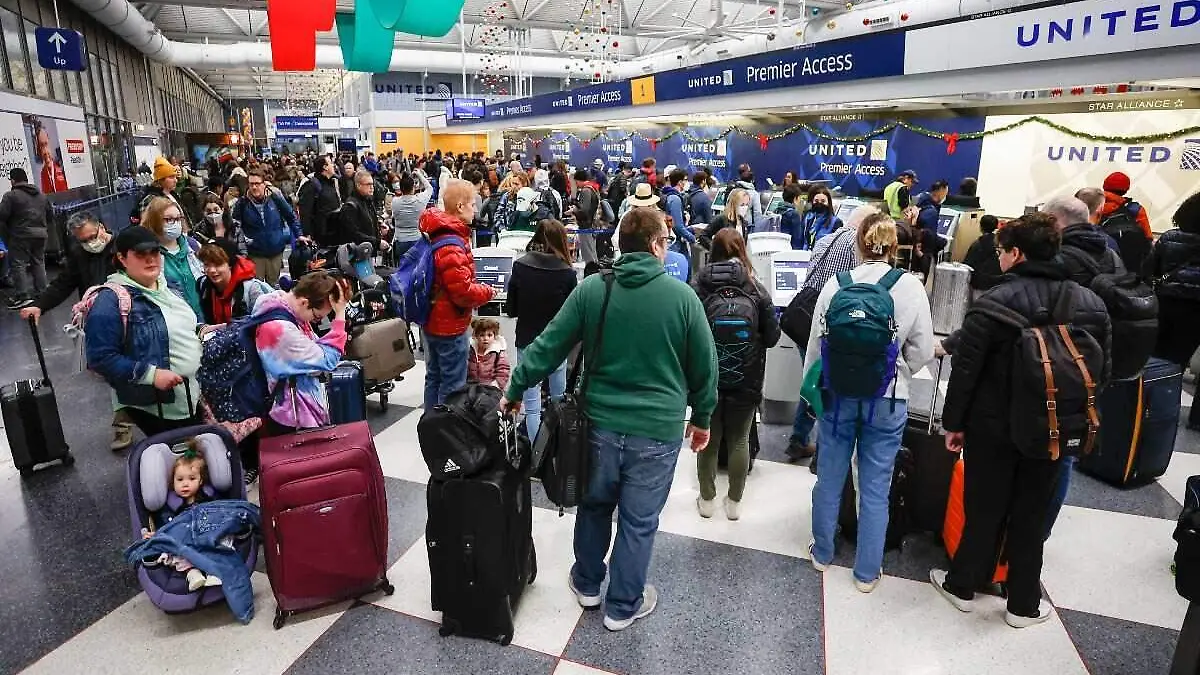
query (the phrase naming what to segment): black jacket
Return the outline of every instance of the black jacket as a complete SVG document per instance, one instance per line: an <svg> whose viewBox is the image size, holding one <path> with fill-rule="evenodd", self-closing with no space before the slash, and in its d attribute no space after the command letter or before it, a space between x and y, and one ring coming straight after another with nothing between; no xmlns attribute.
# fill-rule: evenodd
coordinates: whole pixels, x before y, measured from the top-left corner
<svg viewBox="0 0 1200 675"><path fill-rule="evenodd" d="M103 252L95 254L87 252L71 237L67 249L64 266L33 305L45 313L59 306L75 292L81 298L87 289L104 283L115 270L114 260L115 252L115 234L111 239Z"/></svg>
<svg viewBox="0 0 1200 675"><path fill-rule="evenodd" d="M1124 274L1125 267L1118 253L1108 248L1109 238L1102 230L1088 223L1067 226L1062 233L1062 248L1060 254L1067 270L1068 278L1085 287L1090 286L1096 274Z"/></svg>
<svg viewBox="0 0 1200 675"><path fill-rule="evenodd" d="M963 262L972 268L970 286L975 289L981 291L989 290L998 284L1003 273L1000 267L998 257L995 249L996 245L995 232L984 234L970 246Z"/></svg>
<svg viewBox="0 0 1200 675"><path fill-rule="evenodd" d="M702 245L706 248L711 248L712 241L721 229L729 227L736 227L741 224L744 229L744 238L748 237L750 228L742 223L736 222L732 222L726 219L723 213L714 216L710 222L704 234L700 239ZM743 231L739 228L739 232Z"/></svg>
<svg viewBox="0 0 1200 675"><path fill-rule="evenodd" d="M968 443L1008 442L1010 421L1012 352L1019 330L988 312L986 299L1017 311L1036 323L1040 314L1046 316L1064 290L1075 294L1073 324L1085 330L1095 338L1105 351L1104 371L1097 376L1097 385L1101 388L1108 382L1111 365L1111 326L1105 305L1092 291L1066 280L1066 271L1060 260L1048 262L1027 261L1012 268L997 287L983 295L968 311L961 330L956 332L953 350L953 367L945 399L943 426L948 432L967 431Z"/></svg>
<svg viewBox="0 0 1200 675"><path fill-rule="evenodd" d="M373 197L364 197L355 191L344 203L336 218L329 221L327 225L327 237L318 243L329 246L351 243L370 243L374 251L379 252L380 240L379 225L377 220Z"/></svg>
<svg viewBox="0 0 1200 675"><path fill-rule="evenodd" d="M304 233L323 245L329 216L340 208L341 200L334 179L327 179L323 176L317 174L305 182L299 193L299 206L301 223Z"/></svg>
<svg viewBox="0 0 1200 675"><path fill-rule="evenodd" d="M722 390L718 393L722 399L756 406L762 399L762 392L765 373L766 350L778 344L781 334L781 330L770 293L763 285L752 278L740 261L728 260L709 264L701 270L692 284L703 304L719 289L731 286L740 288L753 297L757 298L759 314L758 325L762 356L755 372L747 376L743 387L734 391Z"/></svg>
<svg viewBox="0 0 1200 675"><path fill-rule="evenodd" d="M0 239L8 241L14 238L45 239L48 235L48 228L54 221L53 207L45 195L39 192L37 188L28 183L21 183L12 186L11 190L0 201Z"/></svg>
<svg viewBox="0 0 1200 675"><path fill-rule="evenodd" d="M1185 365L1200 345L1200 330L1196 330L1196 317L1200 310L1200 233L1188 232L1178 229L1172 229L1162 234L1147 257L1142 273L1145 280L1154 286L1159 300L1159 330L1154 356Z"/></svg>
<svg viewBox="0 0 1200 675"><path fill-rule="evenodd" d="M538 252L530 252L514 262L512 275L508 285L505 311L507 315L517 319L515 338L517 347L523 349L533 342L542 332L562 307L577 284L577 276L574 268L553 254Z"/></svg>

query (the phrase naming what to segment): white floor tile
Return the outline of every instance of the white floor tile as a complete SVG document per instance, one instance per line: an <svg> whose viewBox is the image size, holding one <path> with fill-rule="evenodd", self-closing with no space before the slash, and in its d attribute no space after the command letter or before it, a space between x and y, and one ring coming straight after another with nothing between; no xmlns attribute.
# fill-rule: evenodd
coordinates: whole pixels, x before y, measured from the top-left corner
<svg viewBox="0 0 1200 675"><path fill-rule="evenodd" d="M720 505L728 489L728 479L723 473L718 473L717 486L718 511L712 519L703 519L697 511L696 501L699 493L695 454L686 445L681 451L670 496L660 519L660 530L697 538L807 559L807 544L811 537L811 492L816 480L806 467L759 460L748 479L743 499L740 521L728 521Z"/></svg>
<svg viewBox="0 0 1200 675"><path fill-rule="evenodd" d="M558 665L551 675L612 675L609 671L601 670L567 660L561 660Z"/></svg>
<svg viewBox="0 0 1200 675"><path fill-rule="evenodd" d="M344 603L290 618L284 629L276 631L272 626L275 604L266 576L255 572L253 579L257 615L248 626L239 625L225 606L215 606L197 613L170 616L155 608L144 594L139 595L103 618L31 666L25 673L55 675L84 671L96 675L127 675L131 673L218 673L264 675L283 672L329 628L350 604Z"/></svg>
<svg viewBox="0 0 1200 675"><path fill-rule="evenodd" d="M1181 391L1181 407L1192 407L1194 398L1193 395L1185 390Z"/></svg>
<svg viewBox="0 0 1200 675"><path fill-rule="evenodd" d="M1175 523L1171 521L1104 511L1065 506L1045 550L1042 582L1056 606L1178 630L1182 623L1188 605L1176 592L1170 569L1176 545L1172 538Z"/></svg>
<svg viewBox="0 0 1200 675"><path fill-rule="evenodd" d="M962 614L948 604L929 584L886 576L874 592L866 596L854 588L850 569L834 566L824 574L825 649L828 675L860 675L864 673L882 673L932 675L977 675L1019 673L1026 675L1088 675L1086 669L1057 614L1045 624L1018 631L1004 624L1004 601L994 598L981 598L973 614Z"/></svg>
<svg viewBox="0 0 1200 675"><path fill-rule="evenodd" d="M1157 482L1165 489L1179 502L1182 508L1187 478L1200 474L1200 455L1176 451L1173 455L1167 471Z"/></svg>
<svg viewBox="0 0 1200 675"><path fill-rule="evenodd" d="M534 584L525 591L518 609L513 644L557 657L564 651L583 610L579 606L567 585L567 576L573 561L572 537L574 526L574 516L566 515L560 518L556 512L535 508L533 530L538 559L538 573ZM430 609L430 574L425 542L423 537L392 567L388 576L397 589L393 596L382 596L371 600L376 605L440 623L441 614Z"/></svg>
<svg viewBox="0 0 1200 675"><path fill-rule="evenodd" d="M389 393L389 403L403 405L410 407L419 407L423 405L424 391L425 365L423 361L418 360L413 368L402 375L403 379L395 384L394 390ZM376 394L372 394L367 397L373 402L377 402L380 397Z"/></svg>
<svg viewBox="0 0 1200 675"><path fill-rule="evenodd" d="M416 410L406 416L375 437L376 450L385 476L417 482L424 484L429 480L430 474L421 453L416 428L423 411Z"/></svg>

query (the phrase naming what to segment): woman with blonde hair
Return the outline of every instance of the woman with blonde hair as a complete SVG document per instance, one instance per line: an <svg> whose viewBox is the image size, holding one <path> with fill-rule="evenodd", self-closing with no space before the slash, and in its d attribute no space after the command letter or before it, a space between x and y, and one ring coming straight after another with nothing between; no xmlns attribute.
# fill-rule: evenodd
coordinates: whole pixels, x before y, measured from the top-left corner
<svg viewBox="0 0 1200 675"><path fill-rule="evenodd" d="M722 228L734 228L743 239L747 237L752 226L751 217L750 193L742 188L735 188L729 192L723 212L715 217L711 222L707 230L705 239L710 242Z"/></svg>
<svg viewBox="0 0 1200 675"><path fill-rule="evenodd" d="M859 480L859 526L853 578L857 589L865 594L874 590L881 578L891 480L906 421L910 379L934 358L934 341L930 306L923 286L917 278L890 266L898 247L897 228L890 216L876 213L866 218L856 232L856 249L862 263L849 272L839 273L825 284L816 303L813 326L806 349L805 374L821 358L823 413L819 422L818 480L813 492L813 541L809 547L811 564L823 573L834 559L834 540L843 489L850 467L851 457L856 451ZM869 363L846 347L849 335L862 340L870 337L869 331L883 321L890 326L891 342L885 353L873 355ZM856 386L872 388L878 378L881 387L872 395L848 395L848 372L857 374ZM890 303L879 297L881 289L886 292Z"/></svg>
<svg viewBox="0 0 1200 675"><path fill-rule="evenodd" d="M163 197L152 199L142 216L142 225L153 233L159 240L163 255L162 271L168 285L181 294L195 313L198 321L202 322L204 316L197 282L204 276L204 268L196 255L201 245L185 232L186 221L181 207L173 200Z"/></svg>

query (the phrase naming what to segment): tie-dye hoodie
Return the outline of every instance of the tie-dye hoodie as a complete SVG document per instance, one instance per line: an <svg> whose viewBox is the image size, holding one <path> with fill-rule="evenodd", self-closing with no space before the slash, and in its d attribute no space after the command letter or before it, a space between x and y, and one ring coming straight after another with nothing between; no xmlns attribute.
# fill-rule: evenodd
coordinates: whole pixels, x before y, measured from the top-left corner
<svg viewBox="0 0 1200 675"><path fill-rule="evenodd" d="M334 371L344 352L347 336L344 319L333 320L331 331L319 339L308 322L297 318L293 321L277 320L267 322L258 328L256 342L270 389L275 390L278 382L295 377L295 385L279 387L269 416L280 425L298 428L313 428L329 424L328 403L324 387L313 373ZM293 314L284 291L276 291L259 297L252 315L257 316L276 309L283 309Z"/></svg>

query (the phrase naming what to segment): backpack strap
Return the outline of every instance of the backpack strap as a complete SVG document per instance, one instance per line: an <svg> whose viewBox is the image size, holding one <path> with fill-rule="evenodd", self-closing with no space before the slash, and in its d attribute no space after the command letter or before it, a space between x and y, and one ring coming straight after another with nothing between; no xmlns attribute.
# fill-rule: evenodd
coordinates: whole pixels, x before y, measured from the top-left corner
<svg viewBox="0 0 1200 675"><path fill-rule="evenodd" d="M844 288L854 284L854 282L850 272L843 271L838 273L836 277L840 288Z"/></svg>
<svg viewBox="0 0 1200 675"><path fill-rule="evenodd" d="M596 368L596 360L601 352L603 342L606 317L615 281L615 272L610 269L600 271L605 285L605 294L601 308L597 333L596 344L584 368L582 380L579 386L577 397L582 400L586 400L586 394L592 370ZM585 350L581 349L575 365L575 371L577 374Z"/></svg>
<svg viewBox="0 0 1200 675"><path fill-rule="evenodd" d="M897 268L892 268L876 283L884 289L890 291L903 276L904 272Z"/></svg>
<svg viewBox="0 0 1200 675"><path fill-rule="evenodd" d="M1041 327L1033 327L1031 330L1037 341L1039 349L1039 357L1043 370L1045 380L1046 398L1049 432L1049 451L1051 460L1057 460L1060 455L1060 432L1057 411L1057 403L1056 398L1057 388L1055 384L1053 371L1047 345Z"/></svg>
<svg viewBox="0 0 1200 675"><path fill-rule="evenodd" d="M1060 324L1058 330L1073 360L1079 369L1088 394L1087 400L1088 434L1083 453L1088 455L1091 451L1100 425L1096 404L1096 385L1087 367L1083 357L1077 348L1067 329L1066 325ZM1142 380L1139 378L1139 403L1142 397ZM1126 478L1128 478L1129 468L1127 467Z"/></svg>

